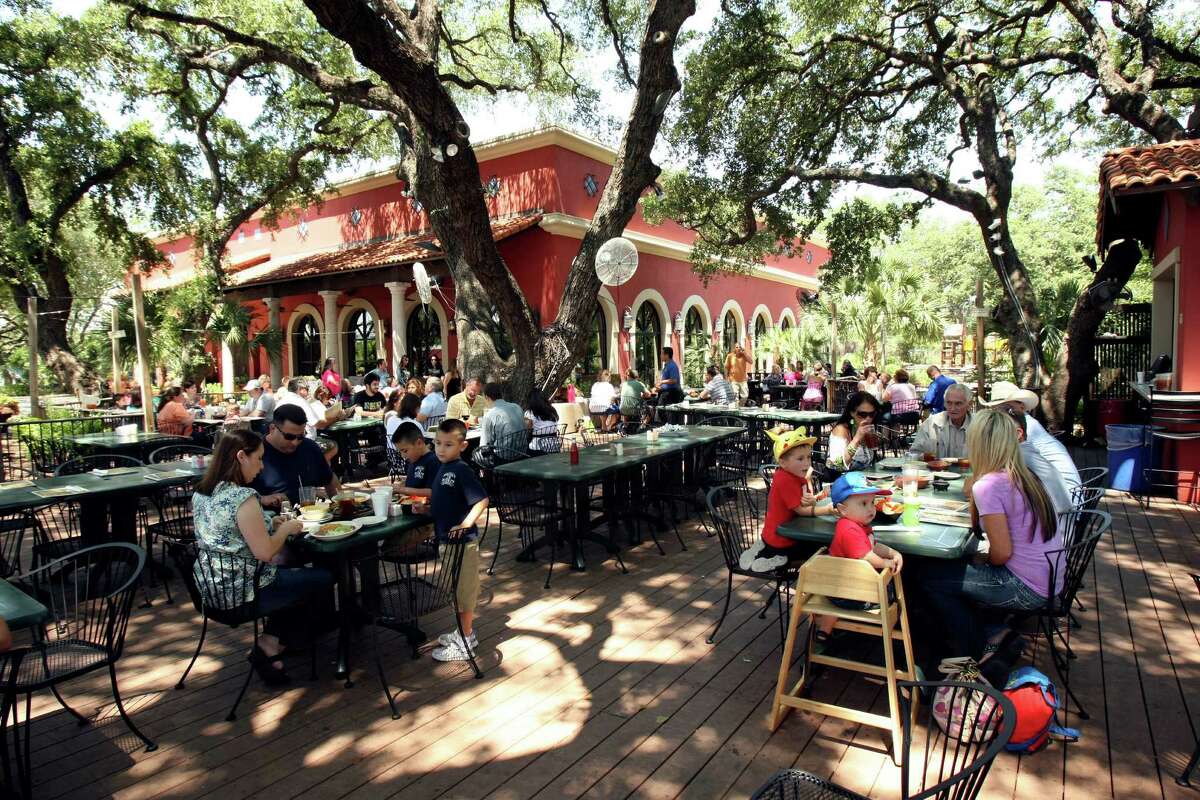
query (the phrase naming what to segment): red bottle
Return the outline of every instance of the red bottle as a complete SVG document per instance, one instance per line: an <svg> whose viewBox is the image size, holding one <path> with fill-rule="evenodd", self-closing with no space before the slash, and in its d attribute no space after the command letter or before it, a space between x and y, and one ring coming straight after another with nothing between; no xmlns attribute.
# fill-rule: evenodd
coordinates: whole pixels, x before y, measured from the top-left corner
<svg viewBox="0 0 1200 800"><path fill-rule="evenodd" d="M569 460L571 465L579 465L579 448L576 442L573 441L569 452Z"/></svg>

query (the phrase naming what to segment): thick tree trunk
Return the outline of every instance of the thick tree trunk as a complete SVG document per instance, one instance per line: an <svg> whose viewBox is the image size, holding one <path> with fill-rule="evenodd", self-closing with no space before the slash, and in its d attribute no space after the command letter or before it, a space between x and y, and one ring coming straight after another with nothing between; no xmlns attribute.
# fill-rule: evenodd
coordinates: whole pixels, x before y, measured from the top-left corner
<svg viewBox="0 0 1200 800"><path fill-rule="evenodd" d="M1079 401L1084 398L1095 371L1094 348L1097 332L1114 300L1130 279L1141 257L1141 251L1134 240L1124 240L1111 247L1107 257L1089 285L1080 295L1073 309L1063 341L1053 378L1049 386L1044 405L1048 427L1069 432L1074 428L1076 411ZM1108 303L1095 296L1103 293L1109 297ZM1097 288L1107 284L1103 291Z"/></svg>
<svg viewBox="0 0 1200 800"><path fill-rule="evenodd" d="M73 301L71 290L66 277L66 267L55 253L43 254L38 270L47 286L49 296L43 297L39 294L39 310L37 350L46 367L53 375L57 384L67 391L90 388L95 385L97 378L74 354L68 332L68 323ZM13 300L23 315L26 311L29 297L33 294L32 287L22 284L14 284L12 288Z"/></svg>
<svg viewBox="0 0 1200 800"><path fill-rule="evenodd" d="M612 171L594 216L568 274L556 320L540 332L531 308L493 241L487 208L480 190L479 168L458 108L437 75L438 30L428 25L421 5L414 21L427 40L415 44L394 39L370 3L341 0L304 0L324 28L350 45L359 63L377 72L410 109L408 124L418 140L410 169L413 191L428 211L455 284L459 365L465 374L507 379L512 395L522 401L535 386L549 394L561 384L584 350L600 284L593 267L596 250L605 240L621 234L636 210L638 199L660 174L650 155L662 124L664 102L682 87L672 58L680 26L695 12L694 0L657 0L650 9L641 47L637 93ZM494 311L513 343L513 357L502 362L490 335ZM435 162L430 151L453 142L458 153Z"/></svg>

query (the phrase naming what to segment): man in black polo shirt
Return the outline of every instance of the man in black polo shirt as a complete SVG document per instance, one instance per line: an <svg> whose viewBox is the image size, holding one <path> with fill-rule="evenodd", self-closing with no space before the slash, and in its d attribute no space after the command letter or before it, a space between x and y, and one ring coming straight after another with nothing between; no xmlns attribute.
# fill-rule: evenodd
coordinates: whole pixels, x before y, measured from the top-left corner
<svg viewBox="0 0 1200 800"><path fill-rule="evenodd" d="M283 498L298 504L300 485L325 488L330 499L339 491L339 484L318 443L305 437L307 417L303 409L296 405L286 404L275 407L270 428L264 440L263 467L250 486L260 494L263 506L277 508Z"/></svg>
<svg viewBox="0 0 1200 800"><path fill-rule="evenodd" d="M384 413L385 396L379 391L380 379L376 373L372 372L367 375L364 380L364 389L354 395L354 405L360 407L364 416L382 417Z"/></svg>

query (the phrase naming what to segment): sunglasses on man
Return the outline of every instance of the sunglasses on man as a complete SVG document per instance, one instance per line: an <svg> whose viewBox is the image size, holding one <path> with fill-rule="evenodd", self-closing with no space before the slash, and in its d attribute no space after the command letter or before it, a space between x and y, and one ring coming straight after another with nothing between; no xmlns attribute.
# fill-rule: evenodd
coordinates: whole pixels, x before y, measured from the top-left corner
<svg viewBox="0 0 1200 800"><path fill-rule="evenodd" d="M300 440L305 438L305 434L293 434L285 432L278 427L273 425L272 427L282 436L284 440L290 442Z"/></svg>

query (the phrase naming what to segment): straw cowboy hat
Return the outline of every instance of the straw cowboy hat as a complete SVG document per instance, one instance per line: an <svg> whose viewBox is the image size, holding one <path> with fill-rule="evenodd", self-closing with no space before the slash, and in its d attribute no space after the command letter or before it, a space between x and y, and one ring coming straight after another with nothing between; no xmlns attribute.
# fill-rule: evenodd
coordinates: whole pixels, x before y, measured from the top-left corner
<svg viewBox="0 0 1200 800"><path fill-rule="evenodd" d="M1030 412L1039 405L1039 398L1034 392L1019 387L1011 382L1001 381L992 385L991 390L992 401L981 401L984 406L995 406L1007 402L1018 401L1022 403L1026 412Z"/></svg>

